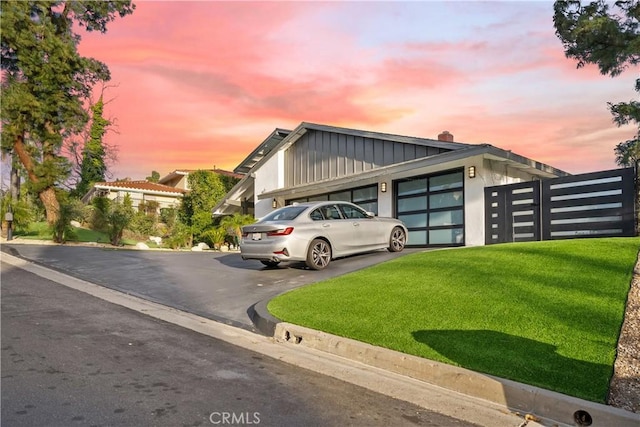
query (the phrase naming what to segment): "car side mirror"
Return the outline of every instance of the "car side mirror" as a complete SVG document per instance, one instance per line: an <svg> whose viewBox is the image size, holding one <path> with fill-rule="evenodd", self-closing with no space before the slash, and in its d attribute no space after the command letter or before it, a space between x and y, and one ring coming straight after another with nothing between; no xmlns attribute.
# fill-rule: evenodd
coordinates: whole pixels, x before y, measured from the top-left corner
<svg viewBox="0 0 640 427"><path fill-rule="evenodd" d="M377 215L373 212L367 211L366 213L369 218L373 218Z"/></svg>

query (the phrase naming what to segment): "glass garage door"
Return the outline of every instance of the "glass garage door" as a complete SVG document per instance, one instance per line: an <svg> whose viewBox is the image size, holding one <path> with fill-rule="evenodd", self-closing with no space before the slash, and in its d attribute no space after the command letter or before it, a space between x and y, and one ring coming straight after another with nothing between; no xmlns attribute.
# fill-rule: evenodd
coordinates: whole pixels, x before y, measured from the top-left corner
<svg viewBox="0 0 640 427"><path fill-rule="evenodd" d="M464 180L463 169L440 174L428 175L394 182L396 199L396 217L404 222L409 231L409 246L464 246Z"/></svg>

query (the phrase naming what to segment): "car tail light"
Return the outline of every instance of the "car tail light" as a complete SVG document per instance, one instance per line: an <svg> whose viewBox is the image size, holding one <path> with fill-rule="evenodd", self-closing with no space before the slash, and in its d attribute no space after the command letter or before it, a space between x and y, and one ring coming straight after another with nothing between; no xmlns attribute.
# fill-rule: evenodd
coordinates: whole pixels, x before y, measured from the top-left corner
<svg viewBox="0 0 640 427"><path fill-rule="evenodd" d="M284 229L282 229L266 232L267 236L283 236L288 235L292 233L294 229L293 227L288 227Z"/></svg>

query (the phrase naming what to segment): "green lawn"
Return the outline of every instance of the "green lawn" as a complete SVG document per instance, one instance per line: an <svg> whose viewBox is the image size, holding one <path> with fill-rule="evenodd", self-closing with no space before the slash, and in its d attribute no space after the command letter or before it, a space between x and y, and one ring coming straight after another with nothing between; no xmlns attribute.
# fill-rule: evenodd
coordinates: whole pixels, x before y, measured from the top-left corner
<svg viewBox="0 0 640 427"><path fill-rule="evenodd" d="M598 402L605 402L616 353L616 347L634 266L640 245L640 238L603 238L508 244L432 251L411 254L376 266L292 291L273 299L267 307L273 315L285 321L380 346Z"/></svg>
<svg viewBox="0 0 640 427"><path fill-rule="evenodd" d="M47 223L45 222L35 222L30 224L28 230L17 230L13 235L22 239L45 240L52 240L52 233ZM110 241L107 234L97 231L85 228L74 228L74 235L67 239L70 242L92 242L108 244ZM136 241L126 239L122 239L122 244L127 245L135 245Z"/></svg>

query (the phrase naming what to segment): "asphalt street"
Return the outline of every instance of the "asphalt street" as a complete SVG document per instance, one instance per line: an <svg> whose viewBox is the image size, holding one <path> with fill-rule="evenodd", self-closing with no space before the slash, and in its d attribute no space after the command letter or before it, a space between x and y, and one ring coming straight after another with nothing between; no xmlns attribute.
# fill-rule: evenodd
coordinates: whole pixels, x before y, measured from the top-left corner
<svg viewBox="0 0 640 427"><path fill-rule="evenodd" d="M283 264L277 268L267 268L257 261L244 261L238 252L145 251L64 245L36 245L3 243L2 250L6 252L90 282L231 325L254 330L247 311L253 305L263 300L272 298L281 293L301 286L354 271L410 253L420 251L420 249L407 249L401 253L380 251L334 260L327 269L320 271L307 270L303 264Z"/></svg>
<svg viewBox="0 0 640 427"><path fill-rule="evenodd" d="M312 426L471 426L475 424L427 410L327 376L321 375L139 313L72 289L3 262L1 287L2 353L2 424L8 426L192 426L217 425ZM211 257L198 253L194 258L211 262ZM146 257L134 256L139 262Z"/></svg>

